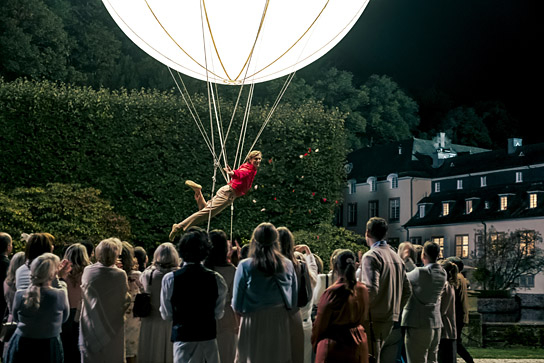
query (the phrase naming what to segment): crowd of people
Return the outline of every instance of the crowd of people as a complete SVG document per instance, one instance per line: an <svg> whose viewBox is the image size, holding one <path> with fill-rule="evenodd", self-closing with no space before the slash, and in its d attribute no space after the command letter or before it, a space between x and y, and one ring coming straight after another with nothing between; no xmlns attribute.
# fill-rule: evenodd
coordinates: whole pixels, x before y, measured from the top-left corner
<svg viewBox="0 0 544 363"><path fill-rule="evenodd" d="M154 251L151 262L144 249L115 238L105 239L95 246L84 241L70 245L60 258L54 253L55 237L48 233L34 233L29 236L24 251L11 256L12 240L8 233L0 233L0 277L3 281L4 322L14 322L16 327L10 338L3 337L3 362L106 362L149 363L170 362L245 363L382 362L387 363L456 362L457 353L469 363L473 360L462 344L461 331L468 321L467 282L462 274L463 264L459 258L441 258L438 244L427 241L422 247L404 241L396 250L387 243L387 222L377 217L368 220L365 237L369 250L365 253L344 249L335 250L330 257L329 269L325 270L321 257L312 252L308 246L297 243L288 228L261 222L254 230L249 244L242 247L230 242L222 230L208 232L198 227L189 227L172 242L161 243ZM137 295L145 293L150 297L151 309L145 317L135 316L134 306Z"/></svg>

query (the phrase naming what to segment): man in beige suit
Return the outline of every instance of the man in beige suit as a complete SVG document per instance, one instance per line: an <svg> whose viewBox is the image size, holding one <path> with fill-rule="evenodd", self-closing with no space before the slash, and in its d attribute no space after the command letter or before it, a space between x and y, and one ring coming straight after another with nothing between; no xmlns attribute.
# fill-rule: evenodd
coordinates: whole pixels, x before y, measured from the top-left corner
<svg viewBox="0 0 544 363"><path fill-rule="evenodd" d="M405 335L405 344L408 363L437 363L437 355L441 332L442 323L440 311L440 297L445 287L447 275L444 269L436 262L440 252L438 244L431 242L425 242L422 254L424 267L419 267L406 274L412 288L412 294L403 311L401 325L406 328Z"/></svg>
<svg viewBox="0 0 544 363"><path fill-rule="evenodd" d="M393 346L389 349L383 349L384 342L392 331L394 323L398 322L401 310L410 296L410 285L407 279L404 263L398 255L387 243L385 239L388 228L387 223L383 218L373 217L367 222L366 231L366 242L370 249L363 255L361 263L362 279L369 291L370 307L369 321L364 324L369 344L369 353L375 357L378 362L390 363L395 361L399 346Z"/></svg>

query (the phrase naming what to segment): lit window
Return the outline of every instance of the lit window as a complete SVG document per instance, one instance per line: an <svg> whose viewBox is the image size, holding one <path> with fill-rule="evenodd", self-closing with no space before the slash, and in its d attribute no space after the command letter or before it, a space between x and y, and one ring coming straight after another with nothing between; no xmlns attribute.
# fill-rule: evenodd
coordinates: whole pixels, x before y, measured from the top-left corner
<svg viewBox="0 0 544 363"><path fill-rule="evenodd" d="M523 176L521 171L517 171L519 172L516 172L516 183L522 182L523 180Z"/></svg>
<svg viewBox="0 0 544 363"><path fill-rule="evenodd" d="M473 209L473 200L466 200L466 214L468 214L472 213Z"/></svg>
<svg viewBox="0 0 544 363"><path fill-rule="evenodd" d="M440 182L435 182L435 186L434 190L435 189L434 191L436 192L440 192Z"/></svg>
<svg viewBox="0 0 544 363"><path fill-rule="evenodd" d="M369 206L369 218L376 217L378 216L379 211L378 206L379 208L379 204L377 200L373 200L375 201L369 201L368 208Z"/></svg>
<svg viewBox="0 0 544 363"><path fill-rule="evenodd" d="M420 218L424 218L425 216L425 205L419 205L419 216Z"/></svg>
<svg viewBox="0 0 544 363"><path fill-rule="evenodd" d="M457 189L459 190L463 189L463 182L460 178L458 181L457 179Z"/></svg>
<svg viewBox="0 0 544 363"><path fill-rule="evenodd" d="M389 221L392 222L398 222L400 219L400 199L398 198L394 198L389 200Z"/></svg>
<svg viewBox="0 0 544 363"><path fill-rule="evenodd" d="M533 255L535 251L535 232L533 231L522 231L519 236L520 242L520 250L523 255Z"/></svg>
<svg viewBox="0 0 544 363"><path fill-rule="evenodd" d="M508 197L506 196L500 196L500 210L502 211L507 210L508 204Z"/></svg>
<svg viewBox="0 0 544 363"><path fill-rule="evenodd" d="M431 241L438 244L440 247L440 256L438 257L444 257L444 237L432 237Z"/></svg>
<svg viewBox="0 0 544 363"><path fill-rule="evenodd" d="M480 186L483 187L487 186L487 177L485 176L481 176L480 179Z"/></svg>
<svg viewBox="0 0 544 363"><path fill-rule="evenodd" d="M442 215L445 216L449 215L450 209L449 203L448 202L444 202L443 204L442 202L443 212L442 210Z"/></svg>
<svg viewBox="0 0 544 363"><path fill-rule="evenodd" d="M537 206L538 199L537 197L537 193L533 193L529 194L529 208L536 208Z"/></svg>
<svg viewBox="0 0 544 363"><path fill-rule="evenodd" d="M357 203L349 203L348 206L348 225L356 225L357 223Z"/></svg>
<svg viewBox="0 0 544 363"><path fill-rule="evenodd" d="M469 236L467 235L456 235L456 256L459 257L463 258L467 258L469 254Z"/></svg>

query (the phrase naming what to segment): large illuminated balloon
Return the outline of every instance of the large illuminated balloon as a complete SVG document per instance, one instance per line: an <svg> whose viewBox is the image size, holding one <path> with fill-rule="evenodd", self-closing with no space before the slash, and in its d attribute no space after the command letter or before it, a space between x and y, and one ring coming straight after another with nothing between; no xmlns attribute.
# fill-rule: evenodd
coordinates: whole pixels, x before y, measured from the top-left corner
<svg viewBox="0 0 544 363"><path fill-rule="evenodd" d="M113 18L130 39L151 56L173 69L198 79L225 84L257 83L280 77L302 68L325 54L341 40L356 22L367 5L368 0L102 0Z"/></svg>

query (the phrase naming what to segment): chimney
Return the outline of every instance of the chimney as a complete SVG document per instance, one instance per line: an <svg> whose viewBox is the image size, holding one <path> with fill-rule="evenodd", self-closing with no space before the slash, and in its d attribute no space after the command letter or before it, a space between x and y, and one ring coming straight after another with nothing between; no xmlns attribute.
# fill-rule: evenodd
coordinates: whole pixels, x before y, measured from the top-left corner
<svg viewBox="0 0 544 363"><path fill-rule="evenodd" d="M509 138L508 141L508 154L513 154L516 150L517 148L522 146L522 139L520 138Z"/></svg>
<svg viewBox="0 0 544 363"><path fill-rule="evenodd" d="M438 136L439 136L439 144L441 149L444 149L445 147L445 134L444 132L440 132Z"/></svg>

